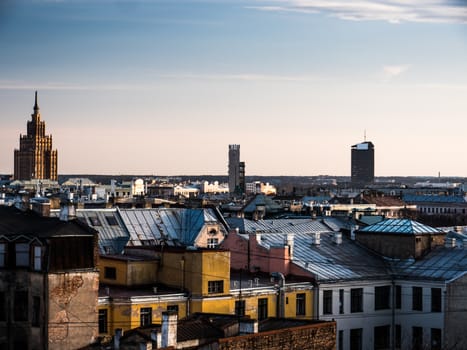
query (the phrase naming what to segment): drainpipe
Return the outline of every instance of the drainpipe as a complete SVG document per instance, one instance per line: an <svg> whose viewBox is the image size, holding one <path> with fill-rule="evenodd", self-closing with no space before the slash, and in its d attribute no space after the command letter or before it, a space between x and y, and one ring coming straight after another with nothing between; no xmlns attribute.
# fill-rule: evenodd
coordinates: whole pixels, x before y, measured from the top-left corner
<svg viewBox="0 0 467 350"><path fill-rule="evenodd" d="M278 304L278 317L283 318L285 317L285 278L283 274L279 272L274 272L270 274L272 275L271 276L277 279L279 279L279 285Z"/></svg>

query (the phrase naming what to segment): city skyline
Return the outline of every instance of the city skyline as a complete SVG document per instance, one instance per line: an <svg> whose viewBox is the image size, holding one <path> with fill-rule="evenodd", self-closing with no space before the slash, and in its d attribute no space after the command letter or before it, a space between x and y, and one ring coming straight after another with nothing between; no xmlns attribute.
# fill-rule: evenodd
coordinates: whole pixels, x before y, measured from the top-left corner
<svg viewBox="0 0 467 350"><path fill-rule="evenodd" d="M202 174L225 175L228 171L228 159L225 150L229 144L240 144L248 175L323 175L350 176L350 146L366 139L375 143L375 176L467 176L467 164L462 162L467 143L462 132L466 128L467 58L467 10L463 2L439 1L301 1L289 0L263 1L208 1L26 0L8 1L0 3L0 103L1 107L0 173L13 173L13 153L34 104L34 91L38 90L41 114L60 154L58 174Z"/></svg>

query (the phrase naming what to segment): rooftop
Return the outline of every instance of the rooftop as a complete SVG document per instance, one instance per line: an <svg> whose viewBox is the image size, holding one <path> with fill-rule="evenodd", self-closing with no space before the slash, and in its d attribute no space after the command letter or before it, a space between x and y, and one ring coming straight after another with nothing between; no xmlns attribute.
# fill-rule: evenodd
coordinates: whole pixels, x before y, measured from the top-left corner
<svg viewBox="0 0 467 350"><path fill-rule="evenodd" d="M411 235L420 234L435 234L442 233L442 231L437 229L420 223L409 219L387 219L366 227L359 230L359 232L384 233L401 234Z"/></svg>

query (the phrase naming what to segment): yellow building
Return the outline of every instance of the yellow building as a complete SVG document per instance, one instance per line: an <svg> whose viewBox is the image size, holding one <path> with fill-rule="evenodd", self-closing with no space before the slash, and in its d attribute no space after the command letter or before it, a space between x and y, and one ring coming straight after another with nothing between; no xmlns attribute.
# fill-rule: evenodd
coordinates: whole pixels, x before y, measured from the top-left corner
<svg viewBox="0 0 467 350"><path fill-rule="evenodd" d="M253 278L249 276L231 280L230 261L230 252L225 250L164 247L127 247L125 255L111 256L101 256L99 263L100 271L99 314L99 332L101 336L110 336L119 328L124 330L161 322L162 312L168 310L176 310L180 319L195 312L245 315L260 320L269 317L296 317L312 319L313 311L312 306L313 294L311 282L289 283L281 283L266 276Z"/></svg>

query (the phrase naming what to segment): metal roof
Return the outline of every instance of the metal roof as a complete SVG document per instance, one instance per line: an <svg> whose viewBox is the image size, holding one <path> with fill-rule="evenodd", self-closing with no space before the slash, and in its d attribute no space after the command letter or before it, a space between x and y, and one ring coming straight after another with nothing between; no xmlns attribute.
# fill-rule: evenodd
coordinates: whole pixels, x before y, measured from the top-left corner
<svg viewBox="0 0 467 350"><path fill-rule="evenodd" d="M193 245L205 224L210 223L221 223L217 218L213 209L197 209L175 208L154 208L150 209L120 209L120 214L125 225L130 235L130 240L129 244L133 246L159 244L163 243L170 246ZM220 225L221 229L226 233L222 225Z"/></svg>
<svg viewBox="0 0 467 350"><path fill-rule="evenodd" d="M310 232L294 233L293 260L295 264L312 273L319 282L353 279L359 279L387 277L387 271L386 266L383 260L360 245L344 236L340 244L335 244L333 240L334 232L320 232L320 245L314 244L314 233ZM267 233L261 235L261 241L262 245L268 248L284 244L286 237L286 233Z"/></svg>
<svg viewBox="0 0 467 350"><path fill-rule="evenodd" d="M419 234L424 234L441 233L443 232L437 229L420 223L412 220L406 219L387 219L382 221L366 227L359 230L359 232L383 233L402 234L412 235Z"/></svg>
<svg viewBox="0 0 467 350"><path fill-rule="evenodd" d="M392 263L393 273L405 278L425 279L447 281L458 278L465 274L467 271L467 249L464 248L439 246L421 259L417 260L410 259L412 260L397 261Z"/></svg>
<svg viewBox="0 0 467 350"><path fill-rule="evenodd" d="M100 254L120 254L130 239L130 235L121 217L119 212L116 208L106 209L101 208L99 209L76 209L76 215L78 219L98 231L98 245ZM51 216L59 217L60 210L51 210Z"/></svg>
<svg viewBox="0 0 467 350"><path fill-rule="evenodd" d="M298 232L323 232L331 230L320 221L313 219L279 219L259 220L255 221L241 218L225 218L231 228L239 228L240 233L267 232L286 232L291 233Z"/></svg>
<svg viewBox="0 0 467 350"><path fill-rule="evenodd" d="M410 203L466 203L465 199L463 196L443 195L418 195L406 194L402 197L404 201Z"/></svg>

